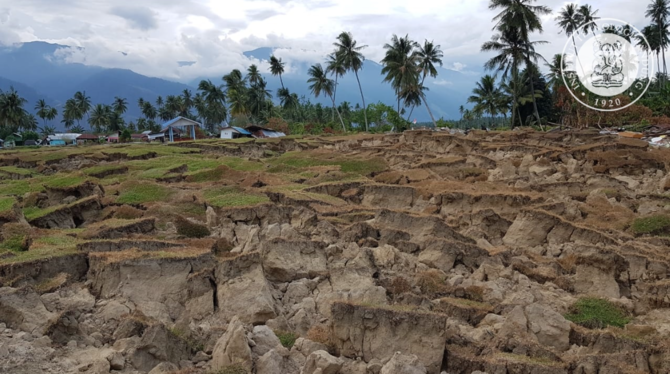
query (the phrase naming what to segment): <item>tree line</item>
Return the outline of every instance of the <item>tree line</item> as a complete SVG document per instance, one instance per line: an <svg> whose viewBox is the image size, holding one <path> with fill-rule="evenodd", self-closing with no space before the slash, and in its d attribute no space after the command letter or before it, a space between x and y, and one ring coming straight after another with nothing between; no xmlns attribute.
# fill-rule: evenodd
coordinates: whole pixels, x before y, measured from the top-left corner
<svg viewBox="0 0 670 374"><path fill-rule="evenodd" d="M181 116L199 121L212 133L223 123L244 126L250 123L278 127L293 133L329 131L373 131L402 130L409 127L409 120L416 107L423 105L435 126L454 125L447 121L435 119L426 100L428 89L425 84L427 78L437 78L444 54L440 46L431 41L417 42L408 37L395 35L384 46L385 54L382 60L382 81L388 83L396 96L395 108L382 102L367 105L359 74L364 65L366 45L362 45L348 32L342 32L335 39L332 50L324 62L309 67L307 84L313 97L326 97L332 104L328 107L292 92L284 84L285 62L273 55L269 59L269 73L279 79L281 87L274 93L267 89L267 81L256 65L252 65L244 72L236 69L223 76L220 83L202 79L195 94L188 90L151 101L140 98L137 104L142 114L141 118L128 122L123 118L129 104L125 98L116 97L111 104L93 104L85 92L78 92L61 108L62 126L74 132L83 132L82 123L87 123L95 132L160 130L160 123ZM563 73L569 69L564 55L556 54L549 62L535 48L548 42L536 39L536 35L544 32L541 17L551 13L551 8L536 4L538 0L490 0L489 8L497 12L493 20L493 37L482 45L481 51L494 54L483 66L494 74L482 77L467 100L470 109L460 106L460 121L481 123L482 118L490 125L516 126L527 125L541 127L554 124L587 124L604 119L575 104L564 84ZM639 121L643 118L670 115L670 88L668 84L665 51L670 43L668 24L670 17L670 0L652 0L645 12L651 23L641 30L641 35L634 35L624 28L613 28L605 31L617 34L642 47L660 68L657 76L643 78L654 82L656 90L646 95L639 103L645 108L634 108L620 114L625 118L605 119L622 122ZM53 122L58 116L58 110L39 100L32 114L24 108L26 101L13 89L0 93L0 125L4 131L37 130L45 134L54 132ZM558 13L556 21L562 32L570 38L579 61L575 36L595 34L594 21L599 19L598 12L589 5L566 4ZM338 80L350 72L356 77L363 106L337 101ZM545 65L548 74L541 74L540 65Z"/></svg>

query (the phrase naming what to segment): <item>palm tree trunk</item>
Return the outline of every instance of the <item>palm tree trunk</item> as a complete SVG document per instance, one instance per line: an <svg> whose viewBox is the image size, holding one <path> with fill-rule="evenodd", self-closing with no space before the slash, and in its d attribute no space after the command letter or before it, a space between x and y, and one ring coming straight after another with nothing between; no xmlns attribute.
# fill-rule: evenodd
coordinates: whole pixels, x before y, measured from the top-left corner
<svg viewBox="0 0 670 374"><path fill-rule="evenodd" d="M437 127L437 125L433 115L430 109L425 96L423 93L421 96L428 112L435 127L436 129Z"/></svg>
<svg viewBox="0 0 670 374"><path fill-rule="evenodd" d="M537 106L537 102L535 96L535 92L533 80L533 75L532 71L529 71L529 82L531 90L531 95L533 99L533 102L534 114L539 126L542 128L542 124L540 119L538 110Z"/></svg>
<svg viewBox="0 0 670 374"><path fill-rule="evenodd" d="M573 46L576 54L576 57L581 68L583 73L585 73L583 66L579 57L577 47L576 49L576 44L574 36L574 32L572 35Z"/></svg>
<svg viewBox="0 0 670 374"><path fill-rule="evenodd" d="M357 73L357 70L354 70L355 74L359 87L360 92L361 94L363 105L363 109L365 122L365 126L366 132L369 131L368 127L367 112L367 108L364 97L359 77Z"/></svg>
<svg viewBox="0 0 670 374"><path fill-rule="evenodd" d="M338 78L338 74L335 74L335 86L333 90L332 100L333 102L333 109L331 112L331 122L334 122L334 112L337 111L335 100L337 90Z"/></svg>
<svg viewBox="0 0 670 374"><path fill-rule="evenodd" d="M282 86L282 89L285 89L283 82L282 76L283 75L279 74L280 82Z"/></svg>
<svg viewBox="0 0 670 374"><path fill-rule="evenodd" d="M341 123L343 131L344 132L346 133L346 131L344 123L341 115L339 111L335 106L335 102L334 95L331 95L332 103L333 103L333 107L337 113Z"/></svg>

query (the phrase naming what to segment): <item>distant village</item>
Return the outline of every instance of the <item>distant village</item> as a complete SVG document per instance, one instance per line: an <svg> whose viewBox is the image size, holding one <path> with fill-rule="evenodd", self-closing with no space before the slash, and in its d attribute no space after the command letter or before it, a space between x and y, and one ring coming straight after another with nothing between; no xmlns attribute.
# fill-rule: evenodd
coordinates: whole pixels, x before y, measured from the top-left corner
<svg viewBox="0 0 670 374"><path fill-rule="evenodd" d="M219 134L204 135L202 123L183 117L176 117L162 125L159 132L146 131L134 134L129 134L129 138L124 138L122 131L109 134L75 133L56 133L45 136L40 139L23 139L22 133L15 133L4 139L0 139L0 148L9 148L19 146L58 146L125 143L142 142L146 143L157 142L164 143L168 142L189 141L205 138L235 139L242 138L272 138L285 137L285 133L254 125L244 128L227 125L221 128Z"/></svg>

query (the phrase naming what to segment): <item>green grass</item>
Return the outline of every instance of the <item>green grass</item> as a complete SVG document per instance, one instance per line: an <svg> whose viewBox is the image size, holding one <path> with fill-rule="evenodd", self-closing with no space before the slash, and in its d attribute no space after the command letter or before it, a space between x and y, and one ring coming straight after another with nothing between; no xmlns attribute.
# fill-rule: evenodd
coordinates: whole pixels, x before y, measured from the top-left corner
<svg viewBox="0 0 670 374"><path fill-rule="evenodd" d="M194 183L198 183L218 181L224 176L226 171L222 168L215 168L213 169L207 169L198 171L188 175L186 181Z"/></svg>
<svg viewBox="0 0 670 374"><path fill-rule="evenodd" d="M12 197L4 196L0 196L0 214L9 211L13 208L15 201L16 200Z"/></svg>
<svg viewBox="0 0 670 374"><path fill-rule="evenodd" d="M570 313L564 316L566 319L582 326L592 329L601 329L609 326L613 326L623 328L631 319L622 308L606 300L597 298L581 298L571 308Z"/></svg>
<svg viewBox="0 0 670 374"><path fill-rule="evenodd" d="M28 176L32 174L32 172L31 171L27 169L10 166L3 166L5 167L0 167L0 172L4 172L14 174L16 174L24 176Z"/></svg>
<svg viewBox="0 0 670 374"><path fill-rule="evenodd" d="M237 157L223 157L217 160L219 164L225 165L235 170L242 171L260 171L265 170L266 166L261 162L245 160Z"/></svg>
<svg viewBox="0 0 670 374"><path fill-rule="evenodd" d="M657 215L649 217L643 218L639 218L634 220L631 226L631 230L637 235L650 234L667 234L670 230L670 217L663 215Z"/></svg>
<svg viewBox="0 0 670 374"><path fill-rule="evenodd" d="M251 206L263 203L269 202L269 198L263 194L247 193L236 187L222 187L220 188L212 189L205 191L204 196L207 202L214 207L228 207Z"/></svg>
<svg viewBox="0 0 670 374"><path fill-rule="evenodd" d="M169 199L174 192L168 187L150 183L129 182L120 189L121 192L116 202L122 204L138 204L161 201L165 201Z"/></svg>
<svg viewBox="0 0 670 374"><path fill-rule="evenodd" d="M87 181L87 177L76 175L66 175L58 177L46 179L45 184L47 187L56 188L65 188L77 186L82 184Z"/></svg>
<svg viewBox="0 0 670 374"><path fill-rule="evenodd" d="M5 180L0 183L0 195L18 195L22 196L28 192L40 192L44 190L43 186L38 180L32 179L25 179L21 180Z"/></svg>
<svg viewBox="0 0 670 374"><path fill-rule="evenodd" d="M289 332L279 331L275 331L275 335L279 338L281 345L290 350L293 346L298 337L296 334Z"/></svg>
<svg viewBox="0 0 670 374"><path fill-rule="evenodd" d="M124 166L122 165L105 165L101 166L98 166L92 167L82 170L83 174L90 175L97 174L109 171L119 170L124 168Z"/></svg>

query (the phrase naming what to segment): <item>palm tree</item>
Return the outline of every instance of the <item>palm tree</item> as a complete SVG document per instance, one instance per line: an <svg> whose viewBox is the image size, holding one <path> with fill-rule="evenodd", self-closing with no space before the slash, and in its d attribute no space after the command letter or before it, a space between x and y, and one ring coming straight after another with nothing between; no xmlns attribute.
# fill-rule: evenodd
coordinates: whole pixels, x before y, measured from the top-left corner
<svg viewBox="0 0 670 374"><path fill-rule="evenodd" d="M518 33L519 39L527 41L531 33L536 31L542 33L543 29L540 15L546 15L551 13L551 9L545 6L539 6L531 5L538 0L490 0L489 7L490 10L502 9L492 20L497 21L494 29L502 33L513 30Z"/></svg>
<svg viewBox="0 0 670 374"><path fill-rule="evenodd" d="M468 98L466 102L475 104L474 109L476 111L490 114L489 124L491 127L493 117L497 115L499 107L501 93L496 86L496 78L490 75L486 75L478 82L473 90L473 95Z"/></svg>
<svg viewBox="0 0 670 374"><path fill-rule="evenodd" d="M46 125L40 128L39 127L40 133L40 134L42 137L46 137L55 133L56 131L56 129L54 127Z"/></svg>
<svg viewBox="0 0 670 374"><path fill-rule="evenodd" d="M668 22L670 18L670 0L652 0L651 4L648 5L645 15L650 18L656 24L658 31L658 36L661 41L661 49L663 68L663 73L667 75L667 67L665 57L665 49L668 45L664 42L668 37L669 32L668 29Z"/></svg>
<svg viewBox="0 0 670 374"><path fill-rule="evenodd" d="M443 59L443 52L440 45L436 45L431 41L425 40L423 46L418 46L417 55L419 59L419 69L422 75L422 79L421 84L423 84L427 75L429 75L433 78L437 78L438 72L435 65L443 66L442 57Z"/></svg>
<svg viewBox="0 0 670 374"><path fill-rule="evenodd" d="M366 45L358 46L356 40L354 40L352 34L348 32L342 32L337 38L337 42L333 43L336 48L336 55L342 60L342 64L347 71L353 71L356 77L361 95L362 100L366 131L368 131L367 109L363 92L358 73L358 71L362 69L365 58L361 52L364 48L368 47Z"/></svg>
<svg viewBox="0 0 670 374"><path fill-rule="evenodd" d="M390 82L395 91L397 98L397 109L399 115L400 113L400 92L406 86L413 83L418 80L419 73L418 66L418 57L415 48L419 48L417 43L409 39L408 35L401 38L394 34L392 37L391 44L385 44L386 53L384 59L381 60L383 67L381 73L386 75L383 81Z"/></svg>
<svg viewBox="0 0 670 374"><path fill-rule="evenodd" d="M591 6L587 4L580 6L579 11L578 11L582 21L582 31L585 35L591 33L596 37L595 31L598 27L594 22L601 18L596 16L599 10L592 10Z"/></svg>
<svg viewBox="0 0 670 374"><path fill-rule="evenodd" d="M209 80L202 80L197 89L202 92L202 96L208 109L203 111L207 114L207 120L213 124L219 124L226 120L227 114L225 103L225 95L222 85L217 86Z"/></svg>
<svg viewBox="0 0 670 374"><path fill-rule="evenodd" d="M50 110L50 106L45 103L47 102L43 99L39 99L34 108L38 117L39 117L43 120L44 124L45 126L46 124L46 119L48 116Z"/></svg>
<svg viewBox="0 0 670 374"><path fill-rule="evenodd" d="M421 105L422 100L426 108L436 129L437 127L436 122L427 102L426 97L424 92L429 90L424 86L417 80L416 82L408 84L404 87L401 92L401 96L405 102L415 106Z"/></svg>
<svg viewBox="0 0 670 374"><path fill-rule="evenodd" d="M339 77L343 77L346 73L346 69L342 63L342 59L338 57L336 53L332 53L328 55L327 62L326 73L331 74L335 77L335 86L333 92L333 101L335 101L337 92L338 80ZM334 112L338 108L333 107Z"/></svg>
<svg viewBox="0 0 670 374"><path fill-rule="evenodd" d="M560 86L564 84L563 74L568 68L568 63L566 60L565 55L561 54L556 54L553 58L551 63L547 63L546 65L549 70L549 72L546 76L548 83L551 88L553 93L556 94Z"/></svg>
<svg viewBox="0 0 670 374"><path fill-rule="evenodd" d="M83 118L83 113L80 107L75 99L68 99L65 104L63 115L63 120L62 122L65 126L67 128L71 127L76 119L78 125L79 121Z"/></svg>
<svg viewBox="0 0 670 374"><path fill-rule="evenodd" d="M141 110L146 119L150 120L154 120L157 116L157 111L155 107L149 101L145 101L142 106Z"/></svg>
<svg viewBox="0 0 670 374"><path fill-rule="evenodd" d="M285 88L283 83L282 74L284 73L284 69L285 63L282 62L281 58L278 58L273 55L272 55L269 60L270 64L270 71L273 76L279 76L282 88Z"/></svg>
<svg viewBox="0 0 670 374"><path fill-rule="evenodd" d="M96 132L100 132L108 126L109 122L108 111L108 107L102 104L97 104L93 109L91 115L88 120L90 125Z"/></svg>
<svg viewBox="0 0 670 374"><path fill-rule="evenodd" d="M71 132L76 133L84 133L85 131L85 130L82 126L78 125L76 125L70 129Z"/></svg>
<svg viewBox="0 0 670 374"><path fill-rule="evenodd" d="M328 78L326 73L320 63L311 67L308 72L309 78L307 82L311 84L309 87L313 95L318 98L323 92L323 95L331 98L333 106L335 108L334 92L335 84L333 80ZM346 131L343 120L338 110L336 110L342 126L343 131Z"/></svg>
<svg viewBox="0 0 670 374"><path fill-rule="evenodd" d="M58 113L57 109L52 107L47 111L46 115L46 119L49 121L52 121L57 117Z"/></svg>
<svg viewBox="0 0 670 374"><path fill-rule="evenodd" d="M83 92L79 91L74 94L74 99L78 108L78 110L82 117L82 119L84 115L87 115L91 108L91 101L90 97L86 95L85 91Z"/></svg>
<svg viewBox="0 0 670 374"><path fill-rule="evenodd" d="M248 68L247 73L247 78L250 84L253 85L258 84L262 78L262 77L256 65L253 64Z"/></svg>
<svg viewBox="0 0 670 374"><path fill-rule="evenodd" d="M121 98L117 96L114 100L112 107L113 111L120 114L120 115L124 114L127 110L127 99L123 98Z"/></svg>
<svg viewBox="0 0 670 374"><path fill-rule="evenodd" d="M563 8L556 19L558 25L567 36L571 37L576 57L583 72L584 70L579 59L578 52L574 35L579 33L582 28L584 21L582 14L579 11L576 4L570 3Z"/></svg>

